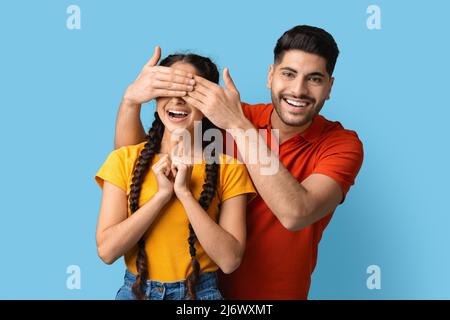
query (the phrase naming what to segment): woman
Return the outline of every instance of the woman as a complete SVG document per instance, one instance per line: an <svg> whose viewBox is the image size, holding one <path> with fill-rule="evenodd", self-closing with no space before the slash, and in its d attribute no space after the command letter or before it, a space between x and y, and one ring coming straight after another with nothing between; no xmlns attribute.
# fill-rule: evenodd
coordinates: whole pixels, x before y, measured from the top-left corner
<svg viewBox="0 0 450 320"><path fill-rule="evenodd" d="M180 97L161 97L156 99L157 110L154 121L147 135L147 141L137 145L124 147L112 152L96 175L96 180L103 191L96 238L99 256L109 265L124 254L126 265L125 282L118 292L115 299L222 299L217 283L216 271L220 268L225 273L232 273L239 265L245 249L245 209L247 203L256 193L244 165L230 160L227 156L211 153L215 161L204 160L194 165L191 157L182 157L182 150L179 143L172 141L171 136L177 130L186 130L193 136L196 121L201 121L203 132L214 127L199 111L188 104ZM166 57L156 68L171 68L205 78L218 84L219 76L217 68L210 59L193 54L177 54ZM147 70L128 88L125 96L129 99L142 100L143 84L152 73ZM154 85L159 81L154 79Z"/></svg>

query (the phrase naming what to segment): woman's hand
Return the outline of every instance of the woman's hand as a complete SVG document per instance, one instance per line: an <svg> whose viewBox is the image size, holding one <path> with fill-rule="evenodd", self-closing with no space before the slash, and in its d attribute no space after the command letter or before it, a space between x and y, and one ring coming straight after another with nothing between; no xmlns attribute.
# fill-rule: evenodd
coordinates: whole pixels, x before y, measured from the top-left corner
<svg viewBox="0 0 450 320"><path fill-rule="evenodd" d="M184 158L178 157L173 157L172 162L171 169L173 174L175 177L174 187L174 191L178 199L182 199L186 197L191 195L190 184L193 168L193 164L192 164Z"/></svg>
<svg viewBox="0 0 450 320"><path fill-rule="evenodd" d="M156 66L161 56L161 50L159 46L156 46L154 54L147 64L143 68L136 80L128 87L123 98L123 100L132 105L140 105L158 97L180 97L185 96L187 92L192 91L195 81L192 74L184 71L162 66Z"/></svg>
<svg viewBox="0 0 450 320"><path fill-rule="evenodd" d="M193 168L192 160L191 159L191 155L185 155L184 152L183 141L179 140L172 152L172 156L171 171L175 178L174 187L174 191L178 199L181 200L187 196L192 195L190 188L190 184Z"/></svg>
<svg viewBox="0 0 450 320"><path fill-rule="evenodd" d="M165 200L169 201L172 197L174 192L174 183L172 182L173 178L171 175L171 165L169 155L166 154L161 156L160 160L151 167L156 177L158 188L157 194L161 196Z"/></svg>

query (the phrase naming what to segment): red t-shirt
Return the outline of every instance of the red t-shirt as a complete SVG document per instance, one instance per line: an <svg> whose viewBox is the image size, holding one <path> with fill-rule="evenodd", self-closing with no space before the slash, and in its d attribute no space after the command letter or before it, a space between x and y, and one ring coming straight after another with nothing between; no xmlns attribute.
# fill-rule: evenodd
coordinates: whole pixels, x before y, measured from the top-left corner
<svg viewBox="0 0 450 320"><path fill-rule="evenodd" d="M317 261L318 245L324 230L332 217L333 211L312 225L298 231L290 231L284 228L259 195L250 202L247 208L247 242L246 249L242 263L236 271L228 275L220 274L220 283L225 299L307 299L310 286L311 276ZM334 179L341 187L344 195L342 202L355 179L363 162L363 145L354 131L347 130L338 122L332 122L318 114L306 131L282 143L279 147L279 156L282 163L299 182L316 173L324 174ZM273 104L265 104L253 105L242 104L245 115L257 129L266 128L270 135L270 118L273 108Z"/></svg>

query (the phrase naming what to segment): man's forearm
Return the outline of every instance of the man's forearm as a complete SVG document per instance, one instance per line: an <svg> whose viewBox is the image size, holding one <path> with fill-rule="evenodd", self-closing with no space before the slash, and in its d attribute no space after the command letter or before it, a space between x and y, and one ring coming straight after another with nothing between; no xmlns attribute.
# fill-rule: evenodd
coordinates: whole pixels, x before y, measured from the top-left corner
<svg viewBox="0 0 450 320"><path fill-rule="evenodd" d="M240 134L245 136L245 132L249 130L255 130L257 139L235 139L238 150L241 155L256 188L259 194L264 200L270 209L286 228L293 220L301 219L302 216L306 215L306 190L292 175L284 166L280 161L278 156L269 148L266 141L257 131L258 131L249 120L245 119L238 125L239 129L234 129L230 130L231 135ZM277 170L271 174L265 175L260 174L267 168L267 163L272 164L277 163ZM259 156L264 153L264 162ZM249 161L249 159L255 159L258 161Z"/></svg>
<svg viewBox="0 0 450 320"><path fill-rule="evenodd" d="M132 145L140 143L146 140L146 136L145 131L141 122L140 115L141 105L131 103L125 99L122 99L119 109L116 122L114 144L115 149L128 145Z"/></svg>

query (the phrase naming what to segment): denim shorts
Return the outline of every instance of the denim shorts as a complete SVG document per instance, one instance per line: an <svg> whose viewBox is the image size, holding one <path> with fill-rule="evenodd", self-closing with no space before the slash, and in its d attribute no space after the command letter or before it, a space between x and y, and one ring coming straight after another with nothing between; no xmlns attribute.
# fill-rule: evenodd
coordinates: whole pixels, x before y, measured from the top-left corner
<svg viewBox="0 0 450 320"><path fill-rule="evenodd" d="M150 300L189 300L187 293L185 282L184 280L173 282L160 282L152 280L147 280L146 293ZM196 298L199 300L224 300L218 288L218 277L216 272L201 273L196 286ZM127 270L126 270L124 278L124 285L118 290L115 300L134 300L136 299L131 289L132 285L136 279L136 275Z"/></svg>

